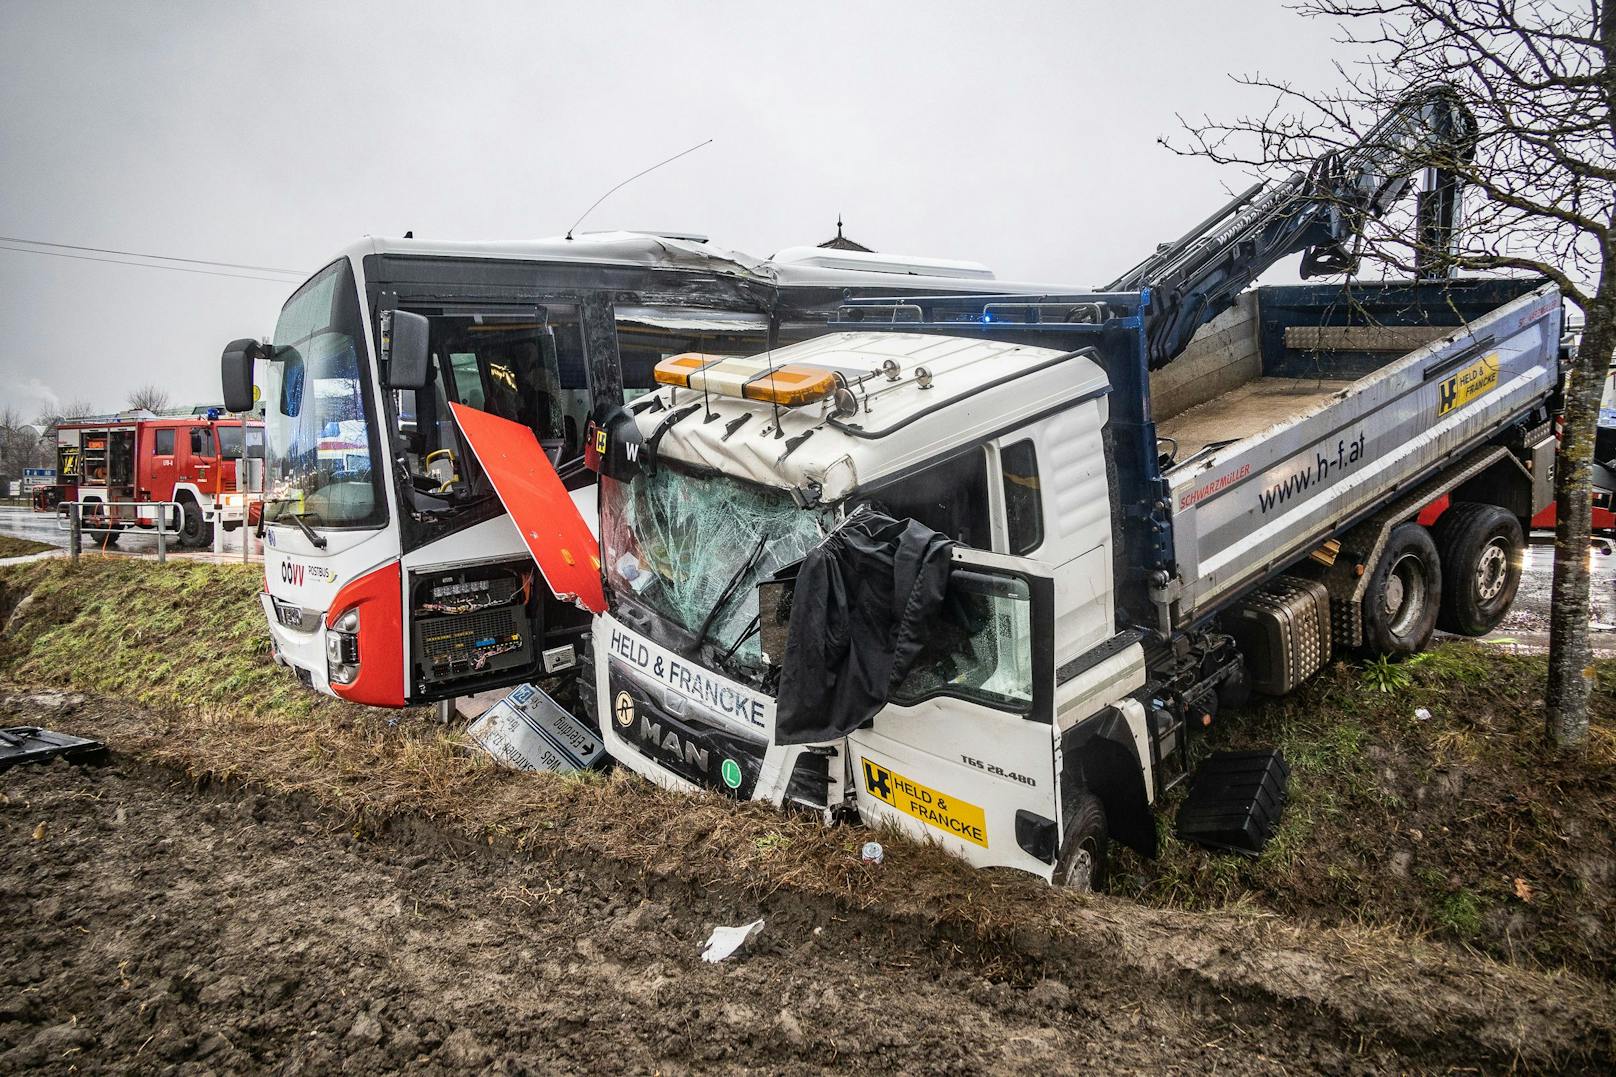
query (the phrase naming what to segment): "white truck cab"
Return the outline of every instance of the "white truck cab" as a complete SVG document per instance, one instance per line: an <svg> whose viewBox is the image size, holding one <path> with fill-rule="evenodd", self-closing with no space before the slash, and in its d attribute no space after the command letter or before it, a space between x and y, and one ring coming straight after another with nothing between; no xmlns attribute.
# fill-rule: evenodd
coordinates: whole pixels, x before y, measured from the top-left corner
<svg viewBox="0 0 1616 1077"><path fill-rule="evenodd" d="M640 435L655 446L655 467L628 481L602 481L602 556L612 609L594 624L595 676L605 743L619 763L673 788L719 787L741 797L830 809L848 800L863 818L942 840L974 864L1013 866L1049 877L1054 864L1028 852L1016 832L1040 821L1052 836L1059 809L1057 755L1061 730L1073 720L1074 682L1057 694L1054 669L1114 635L1111 528L1103 442L1108 382L1089 359L1039 347L924 335L839 333L749 360L694 361L687 388L665 388L635 410ZM764 653L756 584L801 558L855 508L871 501L955 539L953 586L974 587L988 616L953 649L925 653L884 711L841 743L806 746L775 745L770 668L784 656ZM834 371L852 388L799 408L717 391L719 386L784 384L803 371ZM1105 666L1111 690L1121 695L1143 683L1143 655L1137 644Z"/></svg>

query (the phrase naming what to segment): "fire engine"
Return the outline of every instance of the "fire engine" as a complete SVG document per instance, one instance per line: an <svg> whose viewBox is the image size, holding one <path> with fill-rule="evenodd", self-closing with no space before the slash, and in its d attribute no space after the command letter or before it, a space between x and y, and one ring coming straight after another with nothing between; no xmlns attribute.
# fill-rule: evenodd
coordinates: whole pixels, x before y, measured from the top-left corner
<svg viewBox="0 0 1616 1077"><path fill-rule="evenodd" d="M57 465L59 501L82 501L86 532L99 544L114 545L123 529L152 529L162 517L164 502L177 503L177 510L170 510L168 526L179 531L179 545L198 549L212 544L216 524L232 531L244 522L253 491L258 490L263 452L262 422L205 416L157 417L145 414L72 418L58 426ZM242 468L244 446L247 468Z"/></svg>

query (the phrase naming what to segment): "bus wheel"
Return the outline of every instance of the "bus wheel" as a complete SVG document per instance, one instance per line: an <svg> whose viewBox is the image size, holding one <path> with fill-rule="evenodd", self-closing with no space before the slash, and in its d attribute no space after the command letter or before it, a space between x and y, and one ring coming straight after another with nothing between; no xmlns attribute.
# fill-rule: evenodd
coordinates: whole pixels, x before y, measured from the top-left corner
<svg viewBox="0 0 1616 1077"><path fill-rule="evenodd" d="M1441 563L1430 533L1416 522L1399 524L1390 534L1362 601L1362 610L1365 645L1369 652L1391 657L1405 657L1419 652L1427 645L1434 629L1442 597Z"/></svg>
<svg viewBox="0 0 1616 1077"><path fill-rule="evenodd" d="M1053 884L1082 892L1098 892L1104 889L1108 872L1109 839L1104 808L1100 800L1091 793L1080 795L1055 867Z"/></svg>
<svg viewBox="0 0 1616 1077"><path fill-rule="evenodd" d="M213 524L206 522L202 509L192 496L183 493L178 499L181 511L181 518L179 522L179 545L190 548L205 548L213 543Z"/></svg>
<svg viewBox="0 0 1616 1077"><path fill-rule="evenodd" d="M1442 566L1443 587L1437 625L1445 631L1472 636L1482 636L1497 626L1511 607L1520 583L1525 543L1520 521L1508 511L1490 504L1461 503L1453 506L1436 521L1434 535Z"/></svg>

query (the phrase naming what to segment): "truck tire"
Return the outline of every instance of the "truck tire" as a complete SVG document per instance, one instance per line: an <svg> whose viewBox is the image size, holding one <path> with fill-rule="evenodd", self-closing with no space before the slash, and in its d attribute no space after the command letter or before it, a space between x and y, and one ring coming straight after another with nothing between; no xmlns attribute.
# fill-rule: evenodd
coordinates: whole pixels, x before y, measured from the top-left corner
<svg viewBox="0 0 1616 1077"><path fill-rule="evenodd" d="M109 518L109 510L102 508L99 500L91 499L86 501L81 510L81 533L96 545L105 548L116 546L121 531L116 524L112 524ZM92 522L101 522L101 527L92 527Z"/></svg>
<svg viewBox="0 0 1616 1077"><path fill-rule="evenodd" d="M1520 584L1525 543L1519 519L1498 506L1478 503L1459 503L1450 507L1435 523L1434 536L1442 567L1443 585L1437 625L1445 631L1478 637L1494 629L1510 609Z"/></svg>
<svg viewBox="0 0 1616 1077"><path fill-rule="evenodd" d="M206 522L202 509L192 497L183 493L177 500L181 511L179 543L182 547L197 549L206 548L213 544L213 524Z"/></svg>
<svg viewBox="0 0 1616 1077"><path fill-rule="evenodd" d="M1104 807L1101 801L1090 792L1079 795L1054 871L1053 884L1082 892L1098 892L1103 890L1107 880L1109 864L1109 838Z"/></svg>
<svg viewBox="0 0 1616 1077"><path fill-rule="evenodd" d="M1415 522L1406 522L1392 529L1362 601L1365 649L1372 654L1403 658L1418 653L1427 645L1434 630L1442 596L1441 561L1429 531Z"/></svg>

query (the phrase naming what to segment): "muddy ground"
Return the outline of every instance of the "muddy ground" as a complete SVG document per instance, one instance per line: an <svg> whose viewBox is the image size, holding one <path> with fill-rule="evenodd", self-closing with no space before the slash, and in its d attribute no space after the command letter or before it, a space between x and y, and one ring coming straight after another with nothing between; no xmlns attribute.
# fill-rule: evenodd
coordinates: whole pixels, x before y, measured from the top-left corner
<svg viewBox="0 0 1616 1077"><path fill-rule="evenodd" d="M1453 648L1410 670L1409 697L1365 693L1363 670L1342 667L1255 723L1296 755L1292 808L1253 875L1226 858L1171 854L1144 896L1167 907L1054 890L1018 873L975 872L932 847L886 835L886 863L869 868L857 853L869 832L719 798L674 795L622 773L579 780L499 771L426 712L377 712L307 693L265 658L255 572L238 566L148 564L121 559L0 570L0 725L31 723L104 739L114 748L109 766L20 768L0 774L0 1075L16 1072L771 1071L1000 1072L1013 1069L1178 1072L1611 1071L1616 1064L1616 1001L1600 932L1582 932L1579 917L1609 918L1567 847L1563 813L1535 806L1607 800L1616 739L1606 713L1577 781L1537 791L1545 766L1520 728L1541 660ZM1395 748L1432 769L1396 767L1425 785L1455 768L1500 767L1536 791L1528 804L1423 837L1408 882L1372 892L1330 880L1375 879L1393 843L1337 840L1386 830L1382 751ZM712 928L761 918L765 930L732 961L708 967L696 955ZM1431 918L1452 900L1475 899L1479 933ZM1523 921L1490 942L1492 913ZM1432 708L1430 723L1409 717L1405 701ZM1530 901L1511 888L1517 874L1534 888Z"/></svg>
<svg viewBox="0 0 1616 1077"><path fill-rule="evenodd" d="M547 1072L564 1069L675 1073L711 1067L791 1072L835 1067L884 1072L964 1072L1021 1069L1276 1072L1289 1068L1364 1071L1400 1066L1398 1054L1333 1025L1275 1021L1239 1002L1109 981L1106 968L1038 968L948 946L873 918L840 916L791 898L749 903L608 871L556 873L489 852L449 852L426 830L396 841L359 841L292 803L228 788L204 793L157 772L115 762L107 767L35 766L6 773L0 815L0 901L12 913L0 943L0 1072L376 1072L381 1070ZM762 933L725 964L707 965L697 955L712 926L765 918Z"/></svg>

